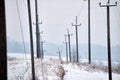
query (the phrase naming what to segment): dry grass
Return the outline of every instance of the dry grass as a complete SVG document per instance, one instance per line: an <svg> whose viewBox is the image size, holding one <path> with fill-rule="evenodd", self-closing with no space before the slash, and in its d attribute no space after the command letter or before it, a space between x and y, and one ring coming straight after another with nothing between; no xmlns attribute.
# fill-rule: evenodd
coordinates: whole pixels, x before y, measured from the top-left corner
<svg viewBox="0 0 120 80"><path fill-rule="evenodd" d="M105 72L108 72L108 66L102 66L94 64L83 64L81 65L87 66L87 71L100 71L101 70ZM112 72L115 73L120 74L120 66L118 65L116 66L112 66Z"/></svg>
<svg viewBox="0 0 120 80"><path fill-rule="evenodd" d="M112 71L115 73L120 74L120 65L116 66L114 66L112 67Z"/></svg>
<svg viewBox="0 0 120 80"><path fill-rule="evenodd" d="M64 62L64 64L68 64L72 63L74 65L78 66L80 69L83 65L84 66L86 71L91 71L89 72L98 71L108 72L108 66L99 65L93 64L89 64L85 62L83 64L82 62L76 63L68 62ZM120 74L120 65L115 65L117 66L112 66L112 72L115 73Z"/></svg>
<svg viewBox="0 0 120 80"><path fill-rule="evenodd" d="M59 78L59 80L63 80L63 78L65 74L65 72L62 66L59 65L58 68L58 72L56 73Z"/></svg>

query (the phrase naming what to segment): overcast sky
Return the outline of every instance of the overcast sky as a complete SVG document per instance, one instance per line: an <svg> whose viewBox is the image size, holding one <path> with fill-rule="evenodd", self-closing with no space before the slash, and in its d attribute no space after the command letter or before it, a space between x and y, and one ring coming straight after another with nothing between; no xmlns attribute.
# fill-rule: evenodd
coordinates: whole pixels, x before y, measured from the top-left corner
<svg viewBox="0 0 120 80"><path fill-rule="evenodd" d="M43 21L43 23L44 24L40 25L40 30L44 32L42 35L43 39L47 42L55 43L58 44L62 44L62 43L64 40L64 34L66 34L66 29L68 28L70 29L70 33L73 33L73 36L71 37L71 41L73 45L75 42L75 28L70 24L75 23L75 16L78 16L78 23L80 23L82 24L78 29L79 36L78 34L79 39L79 43L87 44L88 42L88 20L87 12L88 10L87 5L88 7L87 1L81 0L38 0L38 7L39 17L39 21ZM14 40L21 41L22 41L21 34L20 23L19 19L18 14L20 14L20 17L22 25L24 36L26 42L29 42L29 31L27 7L27 0L5 0L6 2L6 11L7 29L7 36ZM106 4L107 0L91 0L91 42L94 44L102 45L106 46L107 38L107 31L106 12L106 8L103 8L99 7L99 2L102 2L102 4ZM120 0L116 0L111 0L111 4L115 4L113 3L116 1L118 2L118 6L114 7L111 7L110 20L111 18L111 44L115 46L118 45L120 45L120 11ZM32 12L31 10L32 16L32 22L35 22L35 17L34 0L31 0L31 4ZM35 32L35 25L33 25L33 30L34 42L36 41ZM17 1L19 9L19 13L17 8L16 1Z"/></svg>

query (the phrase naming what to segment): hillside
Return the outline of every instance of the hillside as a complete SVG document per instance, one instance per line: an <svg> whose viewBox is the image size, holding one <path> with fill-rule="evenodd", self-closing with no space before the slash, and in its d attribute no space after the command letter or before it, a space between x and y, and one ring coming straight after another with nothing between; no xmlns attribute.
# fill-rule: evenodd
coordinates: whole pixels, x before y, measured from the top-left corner
<svg viewBox="0 0 120 80"><path fill-rule="evenodd" d="M93 60L95 60L106 61L107 59L107 48L105 46L97 45L92 44L91 47L91 55ZM59 46L56 44L51 43L47 42L44 44L45 55L50 56L58 56L58 54L56 52L58 47L62 50L62 54L61 54L64 58L66 54L65 51L65 45L63 44L59 44ZM7 49L8 53L24 53L24 46L22 42L15 41L9 38L8 37L7 44ZM119 59L120 53L120 46L112 46L111 49L112 57L112 61L116 62L120 62L120 57ZM88 57L88 45L86 44L79 44L79 54L80 58L83 58L87 59ZM29 43L26 42L25 44L26 52L28 53L30 52L29 47L30 49ZM72 54L74 50L75 52L75 45L71 45L71 50ZM34 43L34 51L36 54L36 46Z"/></svg>

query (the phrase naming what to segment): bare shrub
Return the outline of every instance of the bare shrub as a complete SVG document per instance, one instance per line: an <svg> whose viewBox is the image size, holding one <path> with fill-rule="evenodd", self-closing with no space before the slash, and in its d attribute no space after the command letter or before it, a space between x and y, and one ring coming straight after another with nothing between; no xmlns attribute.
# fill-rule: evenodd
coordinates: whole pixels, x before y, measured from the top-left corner
<svg viewBox="0 0 120 80"><path fill-rule="evenodd" d="M59 65L58 68L57 76L61 79L58 80L63 80L63 78L65 74L65 72L62 66Z"/></svg>
<svg viewBox="0 0 120 80"><path fill-rule="evenodd" d="M112 71L115 73L120 74L120 66L118 65L119 66L114 66L112 67Z"/></svg>

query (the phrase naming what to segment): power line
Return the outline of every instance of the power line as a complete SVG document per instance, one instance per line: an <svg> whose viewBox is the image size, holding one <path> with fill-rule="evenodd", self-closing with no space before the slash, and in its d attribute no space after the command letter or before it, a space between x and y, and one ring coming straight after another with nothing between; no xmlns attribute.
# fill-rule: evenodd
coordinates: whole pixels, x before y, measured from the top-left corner
<svg viewBox="0 0 120 80"><path fill-rule="evenodd" d="M27 54L25 45L24 36L22 25L20 14L20 10L18 5L18 1L16 0L16 3L18 15L20 24L20 27L22 39L24 49L25 55L25 60L27 67L25 71L27 71L23 73L25 74L27 72L30 66L28 62L27 61Z"/></svg>
<svg viewBox="0 0 120 80"><path fill-rule="evenodd" d="M40 5L39 9L40 7L39 12L40 10L40 17L42 21L43 18L43 16L42 12L43 14L42 10L43 6L42 8L43 1L42 0L38 0L40 1L39 7Z"/></svg>
<svg viewBox="0 0 120 80"><path fill-rule="evenodd" d="M80 12L78 12L77 16L81 16L81 13L84 11L85 5L84 3L80 8L80 10L79 8Z"/></svg>
<svg viewBox="0 0 120 80"><path fill-rule="evenodd" d="M119 20L120 20L120 16L118 16L114 15L117 20L116 21L118 25L120 25ZM119 15L120 13L119 13L118 12L120 12L120 10L117 8L117 13L118 13Z"/></svg>
<svg viewBox="0 0 120 80"><path fill-rule="evenodd" d="M18 1L16 0L16 3L18 14L20 25L20 27L22 38L23 45L25 54L25 60L27 67L27 71L29 67L27 60L27 54L25 45L24 36L22 25L20 14L20 10L18 5Z"/></svg>
<svg viewBox="0 0 120 80"><path fill-rule="evenodd" d="M22 0L25 7L26 6L27 8L27 3L25 1L27 0Z"/></svg>
<svg viewBox="0 0 120 80"><path fill-rule="evenodd" d="M26 53L25 45L23 32L21 19L20 17L20 13L18 3L18 1L16 0L16 3L18 14L20 25L21 32L22 36L22 40L24 45L24 52Z"/></svg>

